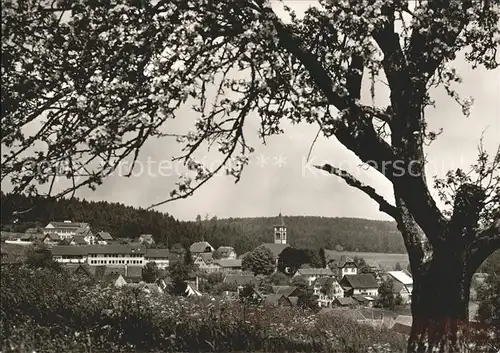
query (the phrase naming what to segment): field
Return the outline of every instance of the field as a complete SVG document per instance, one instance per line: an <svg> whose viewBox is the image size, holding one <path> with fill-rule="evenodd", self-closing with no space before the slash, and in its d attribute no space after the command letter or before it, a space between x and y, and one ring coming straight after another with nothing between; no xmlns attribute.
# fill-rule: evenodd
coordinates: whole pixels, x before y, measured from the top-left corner
<svg viewBox="0 0 500 353"><path fill-rule="evenodd" d="M402 269L406 269L409 263L408 255L406 254L383 253L367 252L341 252L344 254L351 257L355 257L355 256L363 258L366 261L374 261L384 268L390 269L394 269L395 265L399 263Z"/></svg>

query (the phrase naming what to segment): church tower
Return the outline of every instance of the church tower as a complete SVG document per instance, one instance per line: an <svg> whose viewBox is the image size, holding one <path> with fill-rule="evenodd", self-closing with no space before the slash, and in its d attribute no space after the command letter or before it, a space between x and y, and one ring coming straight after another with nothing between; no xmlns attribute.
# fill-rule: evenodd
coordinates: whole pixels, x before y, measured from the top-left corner
<svg viewBox="0 0 500 353"><path fill-rule="evenodd" d="M287 244L287 229L282 216L281 212L280 211L278 218L279 218L279 222L278 224L274 226L274 243L277 244Z"/></svg>

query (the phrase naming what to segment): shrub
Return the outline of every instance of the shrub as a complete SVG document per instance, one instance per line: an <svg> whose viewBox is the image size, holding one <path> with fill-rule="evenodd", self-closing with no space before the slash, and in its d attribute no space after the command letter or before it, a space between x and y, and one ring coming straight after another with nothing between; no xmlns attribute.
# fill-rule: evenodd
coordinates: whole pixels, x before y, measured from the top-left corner
<svg viewBox="0 0 500 353"><path fill-rule="evenodd" d="M233 351L304 352L367 352L374 342L378 342L394 352L401 352L406 345L404 338L387 331L375 329L337 318L316 316L312 312L294 308L266 308L221 300L217 301L202 297L198 299L149 294L135 288L107 288L46 268L35 269L21 266L2 270L1 281L1 330L2 352L12 351L61 352L88 352L92 347L92 352L201 352Z"/></svg>

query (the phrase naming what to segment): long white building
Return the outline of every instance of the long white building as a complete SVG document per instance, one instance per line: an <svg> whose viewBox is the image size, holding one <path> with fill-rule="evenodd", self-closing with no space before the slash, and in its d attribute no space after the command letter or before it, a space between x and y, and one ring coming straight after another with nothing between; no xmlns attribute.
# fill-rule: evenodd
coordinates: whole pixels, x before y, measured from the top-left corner
<svg viewBox="0 0 500 353"><path fill-rule="evenodd" d="M74 222L67 220L62 222L52 221L43 229L44 234L54 234L58 235L61 240L74 238L72 237L76 235L80 234L84 235L90 231L90 227L88 223L78 222Z"/></svg>
<svg viewBox="0 0 500 353"><path fill-rule="evenodd" d="M169 253L168 249L146 249L143 245L138 246L115 244L109 245L79 246L55 246L51 249L53 260L62 263L86 263L91 266L122 265L137 265L142 266L151 261L156 263L159 268L169 268Z"/></svg>

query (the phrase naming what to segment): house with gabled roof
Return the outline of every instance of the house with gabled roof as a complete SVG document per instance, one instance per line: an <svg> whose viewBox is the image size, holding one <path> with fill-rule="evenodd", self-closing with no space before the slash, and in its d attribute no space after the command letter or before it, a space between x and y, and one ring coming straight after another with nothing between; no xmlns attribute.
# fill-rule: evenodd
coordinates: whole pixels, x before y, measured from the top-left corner
<svg viewBox="0 0 500 353"><path fill-rule="evenodd" d="M154 239L152 234L141 234L138 239L138 242L142 244L144 244L151 245L155 243Z"/></svg>
<svg viewBox="0 0 500 353"><path fill-rule="evenodd" d="M357 294L353 295L352 294L352 299L356 301L359 305L366 307L373 307L374 301L375 303L376 297L374 296L372 296Z"/></svg>
<svg viewBox="0 0 500 353"><path fill-rule="evenodd" d="M116 273L112 273L103 278L102 282L109 285L119 288L123 287L127 285L127 281L125 279L122 274Z"/></svg>
<svg viewBox="0 0 500 353"><path fill-rule="evenodd" d="M219 246L218 250L217 248L217 253L219 253L221 257L221 259L236 259L237 257L237 255L233 247L227 246Z"/></svg>
<svg viewBox="0 0 500 353"><path fill-rule="evenodd" d="M338 297L344 297L344 291L338 282L334 277L319 277L314 281L313 286L313 291L314 295L318 297L318 306L323 307L327 307L331 306L333 301Z"/></svg>
<svg viewBox="0 0 500 353"><path fill-rule="evenodd" d="M311 286L317 278L326 277L334 277L334 274L331 269L327 268L299 268L292 278L301 277L306 281L309 286Z"/></svg>
<svg viewBox="0 0 500 353"><path fill-rule="evenodd" d="M399 315L394 319L394 324L391 329L392 330L399 333L403 334L410 335L411 332L412 322L413 321L412 316L406 315Z"/></svg>
<svg viewBox="0 0 500 353"><path fill-rule="evenodd" d="M285 296L286 297L292 297L297 296L301 293L298 292L300 292L298 288L294 286L272 286L272 290L274 294L280 294Z"/></svg>
<svg viewBox="0 0 500 353"><path fill-rule="evenodd" d="M385 279L390 279L393 283L393 293L401 295L402 300L403 298L403 303L407 304L411 303L411 293L413 290L413 278L404 271L389 271L384 275Z"/></svg>
<svg viewBox="0 0 500 353"><path fill-rule="evenodd" d="M343 307L353 307L357 305L357 302L351 297L336 297L332 303L332 306Z"/></svg>
<svg viewBox="0 0 500 353"><path fill-rule="evenodd" d="M88 245L87 241L85 240L84 236L78 235L76 235L71 239L70 244L70 245L77 246L84 246Z"/></svg>
<svg viewBox="0 0 500 353"><path fill-rule="evenodd" d="M49 246L56 246L61 240L60 236L58 234L54 233L50 233L46 234L42 241L45 244Z"/></svg>
<svg viewBox="0 0 500 353"><path fill-rule="evenodd" d="M282 294L276 294L272 293L274 294L269 294L265 296L263 301L264 305L273 306L273 307L280 306L293 306L291 301L286 297Z"/></svg>
<svg viewBox="0 0 500 353"><path fill-rule="evenodd" d="M95 278L96 274L96 267L90 266L88 264L84 263L78 264L71 263L67 263L63 264L63 269L64 269L70 274L74 276L77 276L89 278Z"/></svg>
<svg viewBox="0 0 500 353"><path fill-rule="evenodd" d="M331 250L325 250L325 259L327 266L334 272L335 276L339 279L343 278L347 274L351 275L358 273L358 268L353 258L347 256L343 253Z"/></svg>
<svg viewBox="0 0 500 353"><path fill-rule="evenodd" d="M56 221L52 221L47 224L43 230L44 234L57 234L62 240L66 239L70 239L77 234L81 234L86 231L90 229L89 223L79 222L73 222L69 220L66 220L62 222Z"/></svg>
<svg viewBox="0 0 500 353"><path fill-rule="evenodd" d="M112 241L113 239L109 232L100 231L98 232L97 232L95 236L95 240L98 244L103 245L105 245Z"/></svg>
<svg viewBox="0 0 500 353"><path fill-rule="evenodd" d="M413 281L412 277L407 274L406 272L402 271L388 271L387 274L389 278L393 280L393 289L394 293L400 294L402 298L404 303L411 303L411 295L413 288Z"/></svg>
<svg viewBox="0 0 500 353"><path fill-rule="evenodd" d="M211 253L198 253L194 259L194 264L202 271L204 271L210 273L222 271L222 268L220 264L214 259L213 258L213 253L209 252Z"/></svg>
<svg viewBox="0 0 500 353"><path fill-rule="evenodd" d="M240 272L242 269L242 259L232 259L226 258L228 259L221 259L215 260L215 264L216 262L220 267L222 271L229 273L236 272Z"/></svg>
<svg viewBox="0 0 500 353"><path fill-rule="evenodd" d="M402 298L403 304L410 304L411 302L411 293L408 288L408 287L402 284L401 282L393 280L393 293L394 295L398 295Z"/></svg>
<svg viewBox="0 0 500 353"><path fill-rule="evenodd" d="M151 262L155 262L158 268L161 269L165 269L169 267L170 261L170 252L168 248L159 248L155 249L146 249L145 256L144 254L145 263Z"/></svg>
<svg viewBox="0 0 500 353"><path fill-rule="evenodd" d="M204 241L200 242L196 242L191 245L189 249L193 257L193 259L197 255L203 253L211 253L215 251L215 250L208 242Z"/></svg>
<svg viewBox="0 0 500 353"><path fill-rule="evenodd" d="M345 275L339 283L344 290L344 296L350 296L358 294L364 294L370 296L378 296L378 288L379 286L376 280L375 275L371 273L365 274Z"/></svg>

